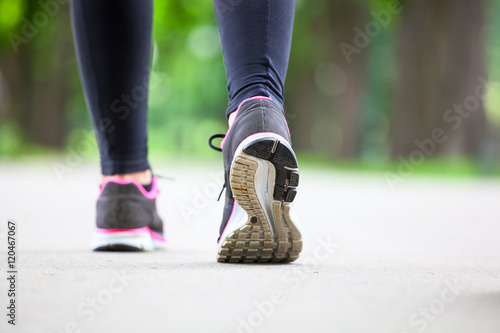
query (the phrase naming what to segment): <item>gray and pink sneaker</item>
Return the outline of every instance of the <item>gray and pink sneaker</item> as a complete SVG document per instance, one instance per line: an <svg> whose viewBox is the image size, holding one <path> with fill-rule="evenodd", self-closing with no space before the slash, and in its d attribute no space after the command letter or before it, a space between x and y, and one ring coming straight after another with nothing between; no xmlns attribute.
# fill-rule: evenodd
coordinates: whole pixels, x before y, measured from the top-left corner
<svg viewBox="0 0 500 333"><path fill-rule="evenodd" d="M291 262L297 259L302 249L301 233L293 203L299 182L298 164L290 142L290 135L284 115L279 104L266 97L255 97L244 101L239 107L235 120L225 136L217 134L210 139L210 146L223 152L225 175L226 196L217 254L217 261L227 263L270 263ZM215 137L224 137L219 150L211 142Z"/></svg>
<svg viewBox="0 0 500 333"><path fill-rule="evenodd" d="M111 179L101 184L96 205L96 221L97 227L92 242L92 250L97 251L147 251L165 248L165 239L163 235L163 223L156 210L156 199L159 193L157 177L153 177L151 188L148 192L138 181L129 180Z"/></svg>

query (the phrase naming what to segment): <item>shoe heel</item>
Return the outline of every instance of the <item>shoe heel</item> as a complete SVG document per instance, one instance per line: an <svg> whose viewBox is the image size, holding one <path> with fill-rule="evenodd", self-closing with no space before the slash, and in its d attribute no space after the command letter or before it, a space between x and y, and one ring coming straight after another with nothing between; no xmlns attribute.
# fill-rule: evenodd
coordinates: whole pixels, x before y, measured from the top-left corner
<svg viewBox="0 0 500 333"><path fill-rule="evenodd" d="M298 165L292 149L285 139L275 134L269 133L265 135L260 134L244 140L236 152L231 169L230 182L234 197L237 203L247 214L247 220L244 225L234 230L222 240L217 258L218 262L263 263L278 263L291 262L297 259L302 248L302 241L299 229L291 212L293 208L291 203L295 197L299 180Z"/></svg>

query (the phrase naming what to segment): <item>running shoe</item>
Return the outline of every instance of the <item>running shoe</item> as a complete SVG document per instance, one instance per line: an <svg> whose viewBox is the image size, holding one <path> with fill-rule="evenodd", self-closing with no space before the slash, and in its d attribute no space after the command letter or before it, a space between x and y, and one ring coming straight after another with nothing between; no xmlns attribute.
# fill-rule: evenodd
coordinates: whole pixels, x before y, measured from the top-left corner
<svg viewBox="0 0 500 333"><path fill-rule="evenodd" d="M92 242L93 251L150 251L156 249L164 249L166 240L163 236L163 223L156 210L156 199L159 193L157 177L153 177L151 190L147 191L141 184L133 180L109 179L101 185L98 195L96 221L97 227Z"/></svg>
<svg viewBox="0 0 500 333"><path fill-rule="evenodd" d="M254 97L243 102L238 109L235 120L225 135L215 135L210 140L210 146L223 152L225 179L226 197L218 244L217 261L224 263L280 263L291 262L297 259L302 249L302 240L298 220L293 203L299 182L298 163L290 142L290 135L284 115L279 104L266 97ZM217 137L224 137L220 148L214 147L212 140Z"/></svg>

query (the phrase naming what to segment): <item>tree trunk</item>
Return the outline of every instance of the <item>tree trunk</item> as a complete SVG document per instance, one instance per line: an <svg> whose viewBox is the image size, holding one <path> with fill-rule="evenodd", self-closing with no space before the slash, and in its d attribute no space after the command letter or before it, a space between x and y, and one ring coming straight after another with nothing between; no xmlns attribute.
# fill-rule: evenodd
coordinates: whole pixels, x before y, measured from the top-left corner
<svg viewBox="0 0 500 333"><path fill-rule="evenodd" d="M44 66L37 71L44 74L34 82L34 87L32 107L33 113L29 127L32 141L42 145L57 148L62 148L64 144L66 135L66 112L70 95L69 82L71 75L70 69L72 68L69 62L74 53L71 36L69 10L69 5L62 5L54 23L56 26L54 35L52 41L52 54L45 59L50 59L48 63L41 65Z"/></svg>
<svg viewBox="0 0 500 333"><path fill-rule="evenodd" d="M422 0L413 2L405 6L399 31L398 60L398 75L394 108L390 134L392 155L407 157L418 149L429 156L434 154L449 155L469 155L481 153L487 136L487 123L483 101L485 73L483 29L485 21L484 14L484 0L473 1L463 0ZM433 136L439 129L443 130L443 136ZM422 142L426 142L427 146L423 148Z"/></svg>
<svg viewBox="0 0 500 333"><path fill-rule="evenodd" d="M312 32L297 33L293 45L298 47L292 52L291 66L287 86L287 113L294 138L294 144L297 149L318 153L324 153L337 158L351 158L357 156L359 149L359 129L361 98L365 78L368 49L362 49L348 60L339 45L344 42L353 45L356 32L353 27L364 28L369 19L367 5L363 3L338 0L321 1L314 6L317 11L307 26L312 26ZM300 8L296 19L300 20L302 14ZM308 40L296 40L301 37Z"/></svg>
<svg viewBox="0 0 500 333"><path fill-rule="evenodd" d="M3 121L10 120L18 124L28 140L37 144L62 149L65 139L66 110L70 94L68 81L71 76L70 60L73 53L69 17L69 6L65 4L60 6L60 11L44 25L37 27L37 34L33 37L28 39L27 43L20 44L18 54L13 51L4 52L0 60L0 66L5 86L7 108L0 115ZM28 21L32 22L33 15L43 13L37 3L30 3L24 16ZM19 28L18 35L24 37Z"/></svg>
<svg viewBox="0 0 500 333"><path fill-rule="evenodd" d="M28 132L31 116L32 84L33 80L32 75L32 65L33 49L32 44L28 42L27 44L20 44L18 52L15 52L14 47L9 44L6 51L0 52L0 70L2 71L4 88L2 89L4 94L2 102L4 109L2 113L1 121L9 120L14 122L19 125L24 132ZM27 8L25 17L32 17L35 11L32 4L27 4ZM22 36L21 31L17 31L17 35Z"/></svg>

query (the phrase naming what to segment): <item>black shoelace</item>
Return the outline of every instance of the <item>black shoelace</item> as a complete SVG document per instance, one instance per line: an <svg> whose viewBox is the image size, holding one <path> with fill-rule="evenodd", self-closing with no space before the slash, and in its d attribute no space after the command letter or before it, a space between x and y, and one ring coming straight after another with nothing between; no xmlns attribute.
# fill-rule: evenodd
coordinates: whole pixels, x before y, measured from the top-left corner
<svg viewBox="0 0 500 333"><path fill-rule="evenodd" d="M222 152L222 148L216 146L211 142L215 139L219 138L223 139L225 138L225 134L217 134L213 135L209 138L208 143L211 148L217 151ZM224 183L220 193L218 197L217 201L219 201L223 193L226 188L226 183Z"/></svg>
<svg viewBox="0 0 500 333"><path fill-rule="evenodd" d="M155 176L160 179L165 180L171 181L175 181L176 179L172 177L160 175L155 173L155 174L152 175Z"/></svg>
<svg viewBox="0 0 500 333"><path fill-rule="evenodd" d="M215 139L220 138L224 139L225 138L225 134L215 134L210 137L208 143L211 148L217 151L222 152L222 150L221 148L214 145L213 145L212 141Z"/></svg>

